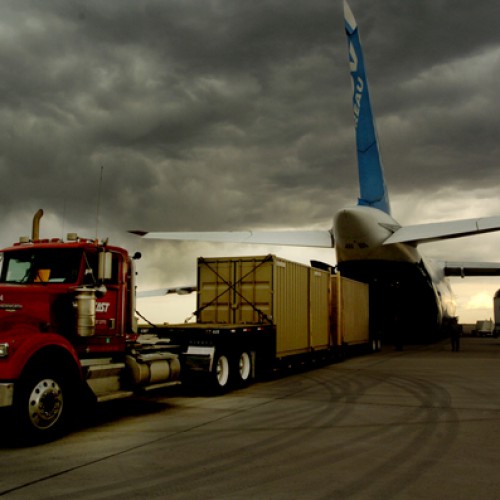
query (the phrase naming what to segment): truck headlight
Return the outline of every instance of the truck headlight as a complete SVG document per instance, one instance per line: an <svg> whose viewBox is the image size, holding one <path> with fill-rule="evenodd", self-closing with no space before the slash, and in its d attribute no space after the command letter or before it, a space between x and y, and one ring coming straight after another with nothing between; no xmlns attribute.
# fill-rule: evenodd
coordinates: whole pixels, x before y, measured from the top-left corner
<svg viewBox="0 0 500 500"><path fill-rule="evenodd" d="M3 358L8 356L9 352L9 344L7 343L0 343L0 358Z"/></svg>

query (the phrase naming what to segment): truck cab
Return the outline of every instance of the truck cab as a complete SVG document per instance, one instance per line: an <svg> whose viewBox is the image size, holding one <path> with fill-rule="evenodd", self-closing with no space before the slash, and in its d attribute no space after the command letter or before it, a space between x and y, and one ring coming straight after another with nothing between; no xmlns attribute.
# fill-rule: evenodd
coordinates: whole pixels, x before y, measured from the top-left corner
<svg viewBox="0 0 500 500"><path fill-rule="evenodd" d="M134 333L134 317L129 313L133 292L131 288L131 264L127 252L119 248L100 245L96 242L72 236L70 241L46 240L17 244L0 252L0 333L9 332L14 335L21 330L29 329L41 333L56 333L69 340L81 355L98 352L104 348L105 352L123 349L127 333ZM95 307L95 314L90 306L86 313L83 308L85 303Z"/></svg>
<svg viewBox="0 0 500 500"><path fill-rule="evenodd" d="M72 234L65 241L58 239L22 239L17 243L0 251L0 409L7 408L14 413L14 422L27 436L51 438L61 430L75 408L90 396L97 401L129 396L140 390L177 383L180 367L177 354L169 347L157 341L140 339L137 333L135 317L135 273L134 260L125 249Z"/></svg>

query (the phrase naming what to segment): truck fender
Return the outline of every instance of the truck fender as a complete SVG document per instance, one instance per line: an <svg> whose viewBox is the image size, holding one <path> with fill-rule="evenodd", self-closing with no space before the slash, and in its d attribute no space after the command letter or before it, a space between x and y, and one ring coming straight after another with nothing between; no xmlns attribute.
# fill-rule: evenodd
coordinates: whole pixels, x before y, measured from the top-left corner
<svg viewBox="0 0 500 500"><path fill-rule="evenodd" d="M74 348L68 340L59 335L50 333L34 335L31 331L22 334L18 334L9 342L11 347L9 355L9 362L5 367L1 377L7 380L17 380L20 376L27 364L36 357L43 357L43 353L52 352L64 353L68 360L71 360L73 364L78 370L79 377L82 377L79 358Z"/></svg>

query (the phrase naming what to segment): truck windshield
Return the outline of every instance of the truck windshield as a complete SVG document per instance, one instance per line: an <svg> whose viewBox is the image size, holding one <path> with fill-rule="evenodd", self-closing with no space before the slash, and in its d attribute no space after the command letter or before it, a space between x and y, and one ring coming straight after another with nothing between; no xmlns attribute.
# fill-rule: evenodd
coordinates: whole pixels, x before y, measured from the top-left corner
<svg viewBox="0 0 500 500"><path fill-rule="evenodd" d="M14 251L4 252L0 258L1 269L0 274L0 282L7 283L73 283L77 281L81 266L83 250L79 249L49 249L31 248Z"/></svg>

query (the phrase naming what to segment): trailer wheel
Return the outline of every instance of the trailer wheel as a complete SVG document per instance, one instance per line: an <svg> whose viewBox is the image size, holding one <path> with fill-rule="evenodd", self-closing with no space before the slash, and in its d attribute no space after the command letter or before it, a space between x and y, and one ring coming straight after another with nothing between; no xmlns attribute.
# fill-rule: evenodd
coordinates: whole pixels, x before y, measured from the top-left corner
<svg viewBox="0 0 500 500"><path fill-rule="evenodd" d="M380 339L372 339L371 342L371 352L376 353L374 352L379 352L381 349L381 343Z"/></svg>
<svg viewBox="0 0 500 500"><path fill-rule="evenodd" d="M243 351L239 356L238 363L238 373L239 381L242 385L248 383L251 377L252 371L252 360L250 355L247 351Z"/></svg>
<svg viewBox="0 0 500 500"><path fill-rule="evenodd" d="M227 356L222 354L216 356L212 371L212 377L214 385L216 390L222 390L226 389L229 383L230 375L230 365Z"/></svg>
<svg viewBox="0 0 500 500"><path fill-rule="evenodd" d="M41 442L48 441L60 436L66 428L70 411L72 405L69 398L71 384L65 380L63 374L56 370L48 369L30 370L20 382L19 388L14 400L14 412L20 438L28 442Z"/></svg>

